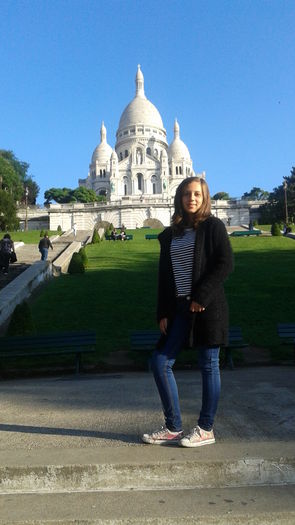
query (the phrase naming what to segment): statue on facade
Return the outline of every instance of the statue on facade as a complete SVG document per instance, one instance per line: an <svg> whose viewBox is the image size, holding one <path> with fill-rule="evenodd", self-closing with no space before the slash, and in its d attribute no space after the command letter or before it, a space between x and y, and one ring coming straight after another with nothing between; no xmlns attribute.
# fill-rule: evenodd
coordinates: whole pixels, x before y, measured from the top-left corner
<svg viewBox="0 0 295 525"><path fill-rule="evenodd" d="M139 148L137 151L137 164L142 164L143 160L142 156L142 152Z"/></svg>

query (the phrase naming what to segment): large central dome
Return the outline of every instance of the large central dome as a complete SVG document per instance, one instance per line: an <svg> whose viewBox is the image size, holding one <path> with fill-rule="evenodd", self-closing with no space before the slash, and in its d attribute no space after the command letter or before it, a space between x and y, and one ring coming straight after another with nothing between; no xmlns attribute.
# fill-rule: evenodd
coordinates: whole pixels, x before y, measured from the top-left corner
<svg viewBox="0 0 295 525"><path fill-rule="evenodd" d="M120 119L118 132L128 127L140 124L149 125L149 126L163 129L164 128L161 116L157 109L146 97L144 93L144 78L139 64L135 80L136 84L136 94L134 98L127 106L123 112Z"/></svg>

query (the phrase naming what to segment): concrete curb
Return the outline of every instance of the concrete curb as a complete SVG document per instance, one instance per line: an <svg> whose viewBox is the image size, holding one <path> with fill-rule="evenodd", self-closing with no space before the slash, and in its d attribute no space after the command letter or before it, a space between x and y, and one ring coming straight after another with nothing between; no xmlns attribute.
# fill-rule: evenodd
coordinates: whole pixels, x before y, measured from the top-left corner
<svg viewBox="0 0 295 525"><path fill-rule="evenodd" d="M28 451L0 451L0 494L11 493L39 493L71 491L85 492L96 490L102 491L119 490L149 490L194 489L272 485L295 484L295 442L258 443L220 444L199 449L183 449L179 447L156 447L147 445L112 448L104 447L97 449L51 449Z"/></svg>
<svg viewBox="0 0 295 525"><path fill-rule="evenodd" d="M79 251L82 245L82 242L78 241L73 241L62 253L62 254L55 259L52 264L53 274L55 276L60 276L62 272L63 273L67 273L68 268L73 254L74 253Z"/></svg>

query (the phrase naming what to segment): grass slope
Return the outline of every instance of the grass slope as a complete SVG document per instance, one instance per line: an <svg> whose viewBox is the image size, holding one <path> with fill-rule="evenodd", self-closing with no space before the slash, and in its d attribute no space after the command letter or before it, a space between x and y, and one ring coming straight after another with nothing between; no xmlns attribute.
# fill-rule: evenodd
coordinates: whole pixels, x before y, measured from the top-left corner
<svg viewBox="0 0 295 525"><path fill-rule="evenodd" d="M87 247L89 266L84 275L66 275L51 281L34 300L32 306L33 319L38 332L85 329L96 329L98 338L98 350L102 356L112 351L129 349L129 332L134 329L155 328L155 311L159 244L157 240L149 241L144 239L145 230L135 230L133 242L107 241ZM245 337L252 345L271 347L279 344L276 334L276 324L280 322L295 321L295 288L294 275L295 241L283 237L231 238L235 259L235 270L225 284L230 307L230 324L241 326ZM148 233L157 232L149 229Z"/></svg>
<svg viewBox="0 0 295 525"><path fill-rule="evenodd" d="M40 230L31 230L27 231L19 231L7 232L11 234L11 238L14 242L21 241L25 243L26 244L38 244L40 240ZM55 235L59 234L58 233L57 231L48 231L48 233L49 237ZM4 236L6 232L2 232L2 235L0 235L0 240ZM48 230L44 230L42 231L46 231Z"/></svg>

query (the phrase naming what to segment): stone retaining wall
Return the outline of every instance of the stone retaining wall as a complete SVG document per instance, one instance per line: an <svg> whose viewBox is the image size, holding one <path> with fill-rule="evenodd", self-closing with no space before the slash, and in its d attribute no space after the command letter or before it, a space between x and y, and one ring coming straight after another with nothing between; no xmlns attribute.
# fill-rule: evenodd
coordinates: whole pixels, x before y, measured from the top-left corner
<svg viewBox="0 0 295 525"><path fill-rule="evenodd" d="M19 304L24 300L29 297L34 289L43 282L52 277L52 266L50 262L46 261L38 261L31 266L17 277L0 291L0 326L9 318L17 304Z"/></svg>

